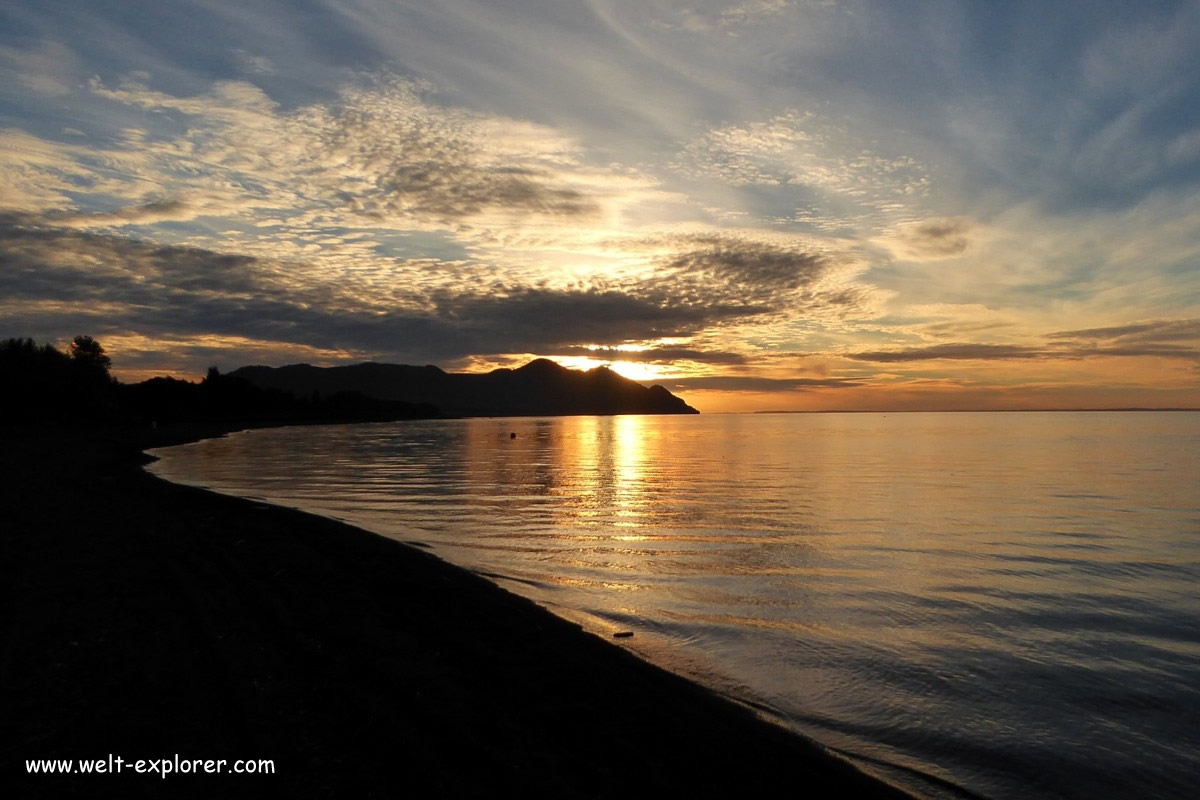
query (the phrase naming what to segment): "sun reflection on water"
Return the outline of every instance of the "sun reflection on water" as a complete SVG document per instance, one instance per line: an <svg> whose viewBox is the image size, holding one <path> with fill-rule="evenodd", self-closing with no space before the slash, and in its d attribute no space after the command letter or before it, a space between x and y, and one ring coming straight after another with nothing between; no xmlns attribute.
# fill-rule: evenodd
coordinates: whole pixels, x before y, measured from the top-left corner
<svg viewBox="0 0 1200 800"><path fill-rule="evenodd" d="M1088 759L1090 753L1147 752L1147 731L1171 729L1152 746L1171 749L1170 761L1200 769L1193 729L1174 726L1155 712L1197 702L1199 681L1194 602L1198 557L1200 415L882 415L856 415L484 419L259 431L168 451L156 467L167 475L337 516L405 541L420 540L449 560L477 570L579 621L635 632L634 647L666 646L660 654L679 669L729 677L827 743L948 776L989 796L1030 796L1023 778L996 769L1012 751L1031 764L1043 754L1023 747L1024 730L1057 743L1056 758ZM986 770L956 754L989 752ZM1130 690L1153 703L1128 703ZM936 742L950 742L950 750L926 751Z"/></svg>

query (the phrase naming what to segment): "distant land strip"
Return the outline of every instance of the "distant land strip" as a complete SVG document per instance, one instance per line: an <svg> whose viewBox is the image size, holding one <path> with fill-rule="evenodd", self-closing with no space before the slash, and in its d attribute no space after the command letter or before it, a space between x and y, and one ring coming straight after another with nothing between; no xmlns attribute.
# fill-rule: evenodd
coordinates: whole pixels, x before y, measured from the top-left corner
<svg viewBox="0 0 1200 800"><path fill-rule="evenodd" d="M778 410L760 410L752 413L759 414L855 414L878 413L886 414L893 413L984 413L1001 412L1005 413L1086 412L1198 412L1200 408L1178 407L1122 407L1120 408L1052 408L974 409L800 409Z"/></svg>
<svg viewBox="0 0 1200 800"><path fill-rule="evenodd" d="M417 366L376 363L321 368L303 363L281 367L251 366L234 370L230 375L247 381L262 389L289 392L299 397L354 391L379 401L396 401L433 406L449 416L531 416L635 414L695 414L700 413L660 385L646 387L603 366L586 371L571 370L548 359L536 359L515 370L504 368L481 374L448 373L435 366Z"/></svg>

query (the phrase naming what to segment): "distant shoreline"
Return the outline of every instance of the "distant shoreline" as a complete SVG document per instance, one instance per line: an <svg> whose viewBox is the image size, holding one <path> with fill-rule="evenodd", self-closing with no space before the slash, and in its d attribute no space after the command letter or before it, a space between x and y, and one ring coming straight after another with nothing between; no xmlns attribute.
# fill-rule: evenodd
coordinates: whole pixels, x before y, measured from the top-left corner
<svg viewBox="0 0 1200 800"><path fill-rule="evenodd" d="M723 412L727 413L782 414L861 414L876 413L880 414L897 413L1041 413L1054 412L1077 413L1120 412L1200 412L1200 408L1173 407L1165 408L1129 407L1127 408L1065 408L997 409L830 409L764 410L749 412Z"/></svg>

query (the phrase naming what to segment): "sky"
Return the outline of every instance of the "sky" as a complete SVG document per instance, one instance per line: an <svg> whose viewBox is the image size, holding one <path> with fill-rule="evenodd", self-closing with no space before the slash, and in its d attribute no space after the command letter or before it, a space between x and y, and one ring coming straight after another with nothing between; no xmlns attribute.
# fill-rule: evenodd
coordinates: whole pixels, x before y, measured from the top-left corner
<svg viewBox="0 0 1200 800"><path fill-rule="evenodd" d="M606 365L645 384L660 383L704 412L772 410L1200 407L1200 46L1200 2L812 0L348 0L8 1L0 9L0 334L60 343L87 333L106 346L123 381L254 364L434 363L450 371L483 371L546 356L574 368Z"/></svg>

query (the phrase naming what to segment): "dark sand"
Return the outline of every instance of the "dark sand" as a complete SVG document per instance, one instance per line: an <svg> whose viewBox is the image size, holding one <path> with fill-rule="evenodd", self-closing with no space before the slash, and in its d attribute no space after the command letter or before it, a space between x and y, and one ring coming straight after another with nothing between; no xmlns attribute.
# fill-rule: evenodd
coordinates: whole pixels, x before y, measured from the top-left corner
<svg viewBox="0 0 1200 800"><path fill-rule="evenodd" d="M143 472L137 450L218 432L193 428L155 432L0 431L3 437L0 548L0 796L181 796L406 797L522 794L531 797L760 796L769 792L794 797L904 797L736 704L653 666L467 571L411 547L323 518L168 483ZM276 772L271 776L25 775L25 758L104 758L110 754L135 758L273 758Z"/></svg>

